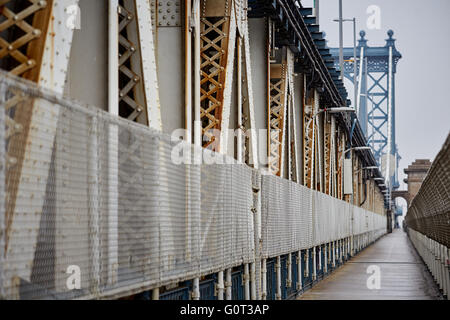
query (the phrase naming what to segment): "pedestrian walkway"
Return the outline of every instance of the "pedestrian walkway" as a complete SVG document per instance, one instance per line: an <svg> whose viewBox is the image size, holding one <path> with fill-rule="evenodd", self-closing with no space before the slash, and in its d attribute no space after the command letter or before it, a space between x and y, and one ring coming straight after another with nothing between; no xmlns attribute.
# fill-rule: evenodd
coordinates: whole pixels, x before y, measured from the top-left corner
<svg viewBox="0 0 450 320"><path fill-rule="evenodd" d="M390 300L441 299L442 297L430 274L410 242L406 234L401 230L396 229L393 233L387 235L354 257L344 265L299 298L301 300L375 300L383 299ZM380 270L380 289L369 289L367 285L368 278L375 275L366 272L369 266L378 266L371 268Z"/></svg>

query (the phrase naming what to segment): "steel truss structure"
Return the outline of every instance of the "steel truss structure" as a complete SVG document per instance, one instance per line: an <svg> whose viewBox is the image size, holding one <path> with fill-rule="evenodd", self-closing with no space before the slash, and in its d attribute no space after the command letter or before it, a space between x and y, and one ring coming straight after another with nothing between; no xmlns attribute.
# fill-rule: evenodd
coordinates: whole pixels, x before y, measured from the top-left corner
<svg viewBox="0 0 450 320"><path fill-rule="evenodd" d="M360 31L360 38L358 42L356 62L353 61L353 48L344 48L344 76L354 84L354 63L357 63L356 76L359 87L354 89L359 91L358 101L353 103L358 107L358 116L361 127L368 141L368 145L372 148L378 166L385 166L387 161L386 155L389 151L394 159L395 172L393 176L392 189L396 189L399 187L398 176L398 163L400 159L395 137L395 76L397 69L397 63L402 57L399 51L395 47L395 40L393 37L393 31L389 29L385 47L374 47L368 46L364 31ZM339 49L333 47L330 51L335 61L335 66L339 67ZM389 63L390 50L392 50L392 67ZM389 87L392 82L392 88ZM385 175L385 169L382 174Z"/></svg>

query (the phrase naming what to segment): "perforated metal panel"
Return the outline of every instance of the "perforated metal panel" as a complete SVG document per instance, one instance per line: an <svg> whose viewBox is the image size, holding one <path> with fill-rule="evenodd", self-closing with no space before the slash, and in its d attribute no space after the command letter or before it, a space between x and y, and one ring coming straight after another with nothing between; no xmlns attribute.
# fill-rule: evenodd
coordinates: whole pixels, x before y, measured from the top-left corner
<svg viewBox="0 0 450 320"><path fill-rule="evenodd" d="M36 148L34 152L26 155L23 174L18 183L25 179L35 179L31 173L39 169L42 151L52 154L48 179L25 190L18 199L16 208L10 219L16 224L9 224L8 234L15 236L6 239L6 260L2 263L5 295L10 298L96 298L121 296L171 283L190 279L254 261L252 169L231 159L202 149L195 149L202 156L216 157L223 165L193 165L194 148L151 129L113 116L98 109L82 107L37 89L30 85L1 78L2 95L1 113L14 112L19 104L23 112L32 113L35 105L45 103L58 112L57 123L52 124L51 114L42 114L39 130L44 131L51 125L57 126L55 141L43 145L50 149ZM81 277L81 289L71 290L67 285L69 266L79 267ZM32 204L38 188L44 188L44 207L38 208ZM189 164L178 163L172 156L181 148L190 153L185 159ZM46 136L36 135L36 128L31 128L28 143L39 145ZM31 276L16 283L17 270L28 270ZM34 251L33 261L23 261L23 251ZM37 229L31 228L27 216L38 220ZM17 143L26 143L19 132ZM118 163L112 162L116 153ZM18 95L21 99L10 99Z"/></svg>

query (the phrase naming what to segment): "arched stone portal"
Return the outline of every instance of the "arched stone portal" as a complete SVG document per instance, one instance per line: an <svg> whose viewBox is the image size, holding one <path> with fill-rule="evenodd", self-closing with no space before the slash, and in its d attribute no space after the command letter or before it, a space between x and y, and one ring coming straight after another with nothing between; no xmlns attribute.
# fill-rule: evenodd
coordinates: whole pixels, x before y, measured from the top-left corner
<svg viewBox="0 0 450 320"><path fill-rule="evenodd" d="M399 197L403 198L406 200L408 208L421 187L422 183L426 176L431 165L431 161L427 159L416 159L408 168L404 169L405 174L407 174L407 178L403 180L408 186L408 190L400 190L392 191L392 199L394 200Z"/></svg>
<svg viewBox="0 0 450 320"><path fill-rule="evenodd" d="M404 190L398 191L392 191L392 198L394 201L398 198L404 198L407 204L408 209L410 205L410 195L408 191Z"/></svg>

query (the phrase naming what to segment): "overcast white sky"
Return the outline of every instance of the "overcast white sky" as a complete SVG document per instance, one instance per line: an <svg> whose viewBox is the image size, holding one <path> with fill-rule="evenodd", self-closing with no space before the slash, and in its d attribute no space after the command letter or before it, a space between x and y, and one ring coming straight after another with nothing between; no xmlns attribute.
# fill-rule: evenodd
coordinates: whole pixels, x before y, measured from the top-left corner
<svg viewBox="0 0 450 320"><path fill-rule="evenodd" d="M402 158L399 169L401 188L405 188L403 181L404 175L402 170L417 158L428 158L433 160L441 148L450 130L450 105L448 97L450 93L450 64L449 60L450 50L450 0L444 0L343 0L343 18L351 18L356 17L358 38L360 29L365 29L369 46L383 46L387 37L386 30L393 29L396 40L396 48L401 52L403 57L398 63L396 79L396 137L400 154ZM338 47L339 42L338 23L331 21L338 18L338 0L320 0L320 20L321 30L326 32L329 47ZM381 30L369 30L366 25L369 15L365 12L370 5L377 5L381 10ZM346 22L344 26L344 46L353 47L353 28L352 23ZM302 0L302 4L307 7L312 7L313 0Z"/></svg>

